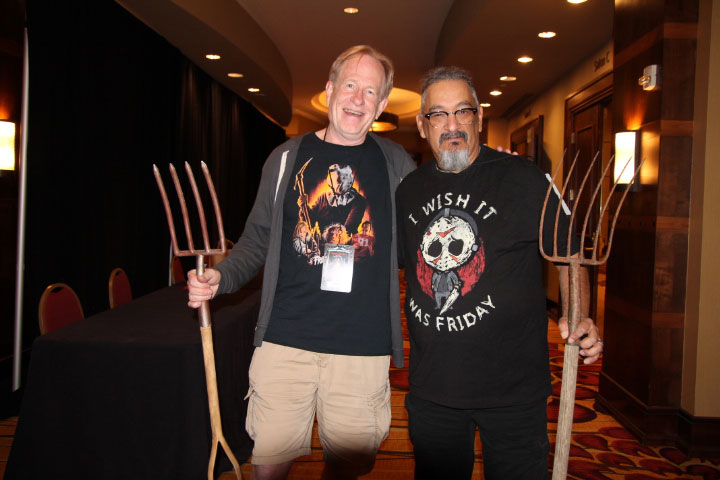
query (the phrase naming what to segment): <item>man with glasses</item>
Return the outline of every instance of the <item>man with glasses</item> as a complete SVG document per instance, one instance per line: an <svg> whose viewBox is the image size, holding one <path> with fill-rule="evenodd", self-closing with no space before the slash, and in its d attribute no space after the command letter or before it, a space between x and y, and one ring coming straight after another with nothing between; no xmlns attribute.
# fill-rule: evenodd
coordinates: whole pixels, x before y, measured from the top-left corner
<svg viewBox="0 0 720 480"><path fill-rule="evenodd" d="M439 67L427 73L422 90L422 108L416 119L420 135L428 140L436 161L425 163L403 180L396 193L399 247L407 282L405 310L410 336L410 391L406 398L410 438L414 447L416 479L470 479L473 471L475 430L479 429L483 451L485 479L498 480L548 478L548 447L546 403L551 390L548 353L546 300L542 279L542 261L538 246L540 215L548 185L545 175L529 160L480 145L482 114L470 74L458 67ZM569 339L579 341L585 364L596 361L602 350L593 320L584 318ZM564 313L567 309L567 266L559 265ZM552 245L553 221L549 221L543 234L544 245ZM587 273L583 273L583 311L587 317ZM564 339L568 337L567 320L562 318L559 326ZM568 217L560 214L560 232L568 229ZM559 199L552 195L549 210L555 213ZM559 235L559 249L564 252L566 235ZM573 241L572 252L579 248Z"/></svg>
<svg viewBox="0 0 720 480"><path fill-rule="evenodd" d="M266 161L254 206L239 241L225 260L198 278L192 270L188 276L190 306L195 308L217 294L236 291L264 266L263 290L255 338L255 348L249 374L250 386L246 427L254 443L253 455L254 479L286 478L296 457L311 454L313 420L317 412L318 432L325 456L324 478L351 479L371 471L377 450L389 431L391 412L388 373L391 353L396 366L404 363L396 253L394 191L401 179L415 167L401 146L367 132L386 106L394 78L391 60L369 46L355 46L340 54L333 64L326 85L329 125L319 131L293 138L275 149ZM363 221L372 222L375 238L373 253L354 261L353 236ZM323 206L324 216L313 210L316 200ZM352 187L360 184L361 192Z"/></svg>

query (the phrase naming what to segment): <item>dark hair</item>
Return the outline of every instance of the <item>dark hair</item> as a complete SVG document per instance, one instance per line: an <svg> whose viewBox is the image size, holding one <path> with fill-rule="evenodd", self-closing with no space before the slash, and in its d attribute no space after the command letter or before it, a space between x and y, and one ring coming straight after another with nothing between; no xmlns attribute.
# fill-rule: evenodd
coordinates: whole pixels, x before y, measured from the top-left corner
<svg viewBox="0 0 720 480"><path fill-rule="evenodd" d="M446 80L463 80L469 87L476 105L477 106L479 104L472 77L468 71L460 67L454 66L441 66L432 69L425 74L422 79L421 87L422 97L421 110L424 111L426 90L435 83Z"/></svg>

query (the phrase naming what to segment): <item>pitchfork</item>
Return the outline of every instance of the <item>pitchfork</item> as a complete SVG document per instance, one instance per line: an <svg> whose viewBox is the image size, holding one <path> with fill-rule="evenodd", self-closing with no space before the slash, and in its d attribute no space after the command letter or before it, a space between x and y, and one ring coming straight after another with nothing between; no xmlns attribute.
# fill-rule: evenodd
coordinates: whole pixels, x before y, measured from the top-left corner
<svg viewBox="0 0 720 480"><path fill-rule="evenodd" d="M196 275L203 275L205 266L204 259L208 255L222 254L226 253L225 242L220 241L220 249L211 249L203 205L192 170L190 166L186 161L185 167L192 190L197 208L205 248L201 250L195 249L189 222L189 217L183 192L174 166L170 163L169 168L177 193L182 213L189 249L184 251L179 249L175 231L174 222L167 196L160 173L157 166L153 165L154 174L164 205L171 237L173 250L176 256L196 256ZM221 420L218 394L209 302L203 301L199 310L200 327L212 433L212 443L208 468L208 480L213 480L213 475L218 443L220 443L232 464L237 478L242 479L239 465L223 434ZM200 162L212 200L220 240L225 238L221 214L214 186L205 162Z"/></svg>
<svg viewBox="0 0 720 480"><path fill-rule="evenodd" d="M607 246L604 252L597 252L601 236L603 216L607 213L610 200L618 185L617 180L612 186L604 202L599 195L602 188L602 181L613 162L613 158L605 167L588 205L580 234L580 250L576 256L571 255L571 239L579 202L576 202L571 211L567 234L566 252L558 252L558 225L561 209L566 208L563 199L574 169L577 163L578 155L576 155L564 182L561 193L557 192L554 182L563 162L556 168L546 194L541 216L539 231L540 253L549 261L569 264L569 286L568 313L569 332L572 333L581 319L580 282L580 274L581 266L594 266L603 264L607 261L612 243L612 239L619 212L630 188L625 190L614 213L607 241ZM571 440L579 349L579 345L575 343L566 343L565 349L558 422L552 480L564 480L567 474L569 450ZM550 195L554 188L559 197L558 206L555 212L552 255L547 254L543 245L543 236L546 212ZM591 254L585 255L584 243L591 211L596 201L602 203L596 226L590 225L594 233L594 237ZM580 198L600 153L594 156L575 198ZM633 180L642 166L642 161L635 170ZM627 168L629 160L622 169Z"/></svg>

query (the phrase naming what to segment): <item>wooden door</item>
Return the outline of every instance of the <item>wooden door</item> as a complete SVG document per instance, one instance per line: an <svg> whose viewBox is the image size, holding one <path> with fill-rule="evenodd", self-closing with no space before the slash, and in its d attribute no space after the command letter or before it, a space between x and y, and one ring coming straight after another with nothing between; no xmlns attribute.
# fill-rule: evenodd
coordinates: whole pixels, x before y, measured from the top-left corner
<svg viewBox="0 0 720 480"><path fill-rule="evenodd" d="M603 107L602 103L597 103L572 115L571 141L567 161L569 162L578 157L569 181L567 198L571 208L575 207L576 211L582 215L575 220L576 230L579 234L582 229L584 215L588 213L588 226L596 225L599 212L599 203L597 199L590 205L595 186L599 184L602 171L602 121ZM588 228L585 233L585 246L592 246L593 236L593 228ZM569 163L565 163L568 165L565 175L569 174ZM580 191L583 181L586 186ZM593 161L597 156L597 161Z"/></svg>
<svg viewBox="0 0 720 480"><path fill-rule="evenodd" d="M511 151L516 152L520 155L526 157L543 168L543 162L541 161L543 157L543 116L541 115L534 120L524 125L511 133Z"/></svg>
<svg viewBox="0 0 720 480"><path fill-rule="evenodd" d="M566 196L569 206L577 212L573 225L578 235L582 232L586 214L588 216L586 229L582 238L586 255L590 255L594 244L602 201L602 191L591 205L591 201L596 185L608 181L602 177L603 168L609 160L612 147L611 131L609 127L612 96L612 75L610 74L570 97L566 103L566 123L565 127L566 153L563 175L567 181L571 163L577 156L577 161L570 176ZM592 266L588 270L590 277L590 315L602 329L602 319L598 312L604 311L604 296L598 298L599 284L604 284L604 272ZM599 241L599 249L605 245L606 228L602 228ZM587 172L588 177L581 193L580 188ZM593 163L595 156L597 160Z"/></svg>

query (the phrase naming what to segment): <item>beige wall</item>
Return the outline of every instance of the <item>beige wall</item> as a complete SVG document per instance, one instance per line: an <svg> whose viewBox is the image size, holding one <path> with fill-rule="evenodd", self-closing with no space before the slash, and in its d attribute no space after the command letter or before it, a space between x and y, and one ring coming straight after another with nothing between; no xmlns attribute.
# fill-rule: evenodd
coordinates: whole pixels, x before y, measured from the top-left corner
<svg viewBox="0 0 720 480"><path fill-rule="evenodd" d="M495 148L499 146L505 148L509 148L510 144L508 126L508 121L503 118L492 118L488 120L488 146Z"/></svg>
<svg viewBox="0 0 720 480"><path fill-rule="evenodd" d="M595 80L612 71L613 61L613 49L611 41L598 51L577 65L573 70L562 76L560 80L538 96L533 102L519 114L508 119L491 119L489 123L488 136L488 145L493 146L510 146L510 133L541 115L544 116L543 148L552 162L553 170L562 159L564 148L564 137L565 103L567 98ZM557 272L555 268L550 268L545 280L547 297L557 302L559 301L559 292Z"/></svg>
<svg viewBox="0 0 720 480"><path fill-rule="evenodd" d="M716 254L720 236L720 189L716 188L720 181L720 163L716 160L720 147L720 138L717 134L720 126L720 97L717 93L720 88L720 0L700 0L693 136L693 168L691 180L691 201L685 330L681 404L682 408L691 414L700 417L720 417L720 317L720 296L717 292L720 281L720 257Z"/></svg>

